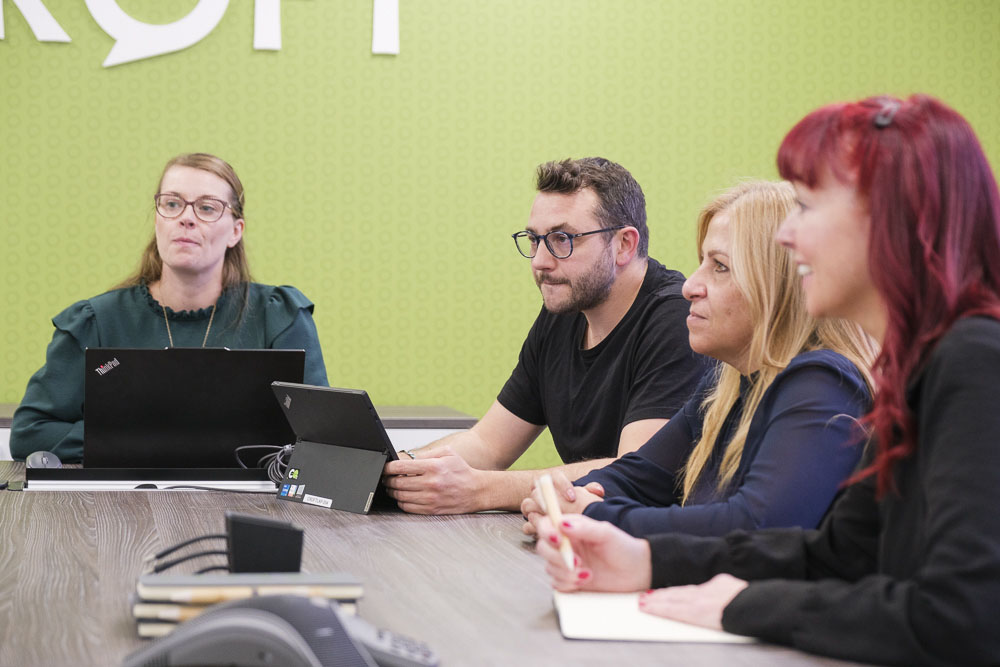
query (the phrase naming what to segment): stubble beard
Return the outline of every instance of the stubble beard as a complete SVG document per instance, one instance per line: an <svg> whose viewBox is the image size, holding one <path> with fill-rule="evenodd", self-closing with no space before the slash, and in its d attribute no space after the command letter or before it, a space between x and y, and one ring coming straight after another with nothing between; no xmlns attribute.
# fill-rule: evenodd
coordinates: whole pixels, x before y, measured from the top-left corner
<svg viewBox="0 0 1000 667"><path fill-rule="evenodd" d="M605 302L610 294L615 279L614 262L609 246L607 252L603 253L590 271L575 281L565 279L550 281L541 279L536 274L535 279L540 290L543 283L570 285L570 297L562 303L552 304L546 301L543 292L543 302L546 308L550 313L557 314L586 311L594 308Z"/></svg>

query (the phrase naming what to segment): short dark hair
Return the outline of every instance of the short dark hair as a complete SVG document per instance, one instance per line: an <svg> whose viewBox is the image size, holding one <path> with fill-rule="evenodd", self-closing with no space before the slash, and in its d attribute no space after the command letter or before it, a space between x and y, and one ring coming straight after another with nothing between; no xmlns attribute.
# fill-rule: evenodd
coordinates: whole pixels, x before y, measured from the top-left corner
<svg viewBox="0 0 1000 667"><path fill-rule="evenodd" d="M640 258L648 255L648 230L646 222L645 199L641 188L629 172L621 165L601 157L590 157L573 160L552 161L539 165L537 172L537 191L544 193L572 194L586 188L592 189L600 201L595 215L604 229L620 225L628 225L636 228L639 234L637 253Z"/></svg>

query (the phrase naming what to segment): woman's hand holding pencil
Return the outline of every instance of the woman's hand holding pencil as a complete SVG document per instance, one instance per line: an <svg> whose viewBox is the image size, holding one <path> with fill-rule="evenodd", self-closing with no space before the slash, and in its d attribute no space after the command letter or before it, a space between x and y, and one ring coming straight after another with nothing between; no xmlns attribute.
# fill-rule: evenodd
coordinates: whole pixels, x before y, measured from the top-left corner
<svg viewBox="0 0 1000 667"><path fill-rule="evenodd" d="M554 471L551 475L547 473L536 479L530 495L523 500L520 508L527 521L521 528L525 534L532 535L536 533L536 523L545 513L545 507L549 501L542 496L542 488L540 484L542 478L550 478L548 484L552 489L557 504L561 512L569 514L578 514L583 512L586 507L595 502L602 502L604 498L604 489L598 482L592 482L582 487L577 487L560 471Z"/></svg>
<svg viewBox="0 0 1000 667"><path fill-rule="evenodd" d="M543 509L550 520L556 532L559 551L567 568L575 569L575 557L570 542L561 534L560 529L562 522L562 514L558 499L556 495L551 476L547 473L537 478L536 485L540 491L543 502Z"/></svg>
<svg viewBox="0 0 1000 667"><path fill-rule="evenodd" d="M537 553L545 559L547 572L552 579L552 586L563 593L581 590L619 592L626 592L649 589L651 583L651 565L649 544L646 540L634 538L607 522L596 521L581 515L565 515L554 521L551 514L541 518L537 523L538 529ZM572 556L569 562L561 546L565 541L569 544Z"/></svg>

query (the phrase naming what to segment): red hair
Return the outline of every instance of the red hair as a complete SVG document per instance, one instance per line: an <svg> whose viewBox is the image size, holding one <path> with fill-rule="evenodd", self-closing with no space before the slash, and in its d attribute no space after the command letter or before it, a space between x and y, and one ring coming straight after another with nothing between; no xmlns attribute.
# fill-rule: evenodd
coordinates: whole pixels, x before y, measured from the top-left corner
<svg viewBox="0 0 1000 667"><path fill-rule="evenodd" d="M874 97L855 103L830 105L810 113L789 132L778 151L778 168L782 178L815 187L827 174L855 186L870 215L868 266L873 283L888 308L888 322L880 354L875 362L876 393L872 410L865 420L875 436L876 448L874 463L849 481L876 474L878 496L893 488L893 465L914 452L919 434L905 395L906 385L942 336L962 317L985 314L1000 320L1000 200L996 180L974 132L962 116L935 98L916 94L905 101L889 97Z"/></svg>

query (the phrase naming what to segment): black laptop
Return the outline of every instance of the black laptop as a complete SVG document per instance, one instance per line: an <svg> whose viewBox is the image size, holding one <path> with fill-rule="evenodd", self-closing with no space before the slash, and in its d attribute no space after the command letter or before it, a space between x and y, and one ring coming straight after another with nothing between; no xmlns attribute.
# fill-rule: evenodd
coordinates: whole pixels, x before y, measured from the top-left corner
<svg viewBox="0 0 1000 667"><path fill-rule="evenodd" d="M238 468L234 450L241 445L283 445L294 441L294 435L270 393L270 384L275 380L299 382L303 379L305 354L303 350L234 350L220 348L113 349L92 347L86 350L83 463L85 468Z"/></svg>
<svg viewBox="0 0 1000 667"><path fill-rule="evenodd" d="M285 500L366 514L371 506L386 460L397 460L397 454L367 393L362 390L321 387L276 381L272 386L277 401L296 434L295 448L278 491L278 497Z"/></svg>

